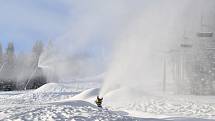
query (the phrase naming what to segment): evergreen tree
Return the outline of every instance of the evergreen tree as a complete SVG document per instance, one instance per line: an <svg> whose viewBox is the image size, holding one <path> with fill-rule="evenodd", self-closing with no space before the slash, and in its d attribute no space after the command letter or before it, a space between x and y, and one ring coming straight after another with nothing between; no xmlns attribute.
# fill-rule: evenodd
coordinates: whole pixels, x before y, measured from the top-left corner
<svg viewBox="0 0 215 121"><path fill-rule="evenodd" d="M51 40L48 41L47 49L53 49L54 45L53 47L53 41Z"/></svg>
<svg viewBox="0 0 215 121"><path fill-rule="evenodd" d="M44 47L44 45L42 41L36 41L34 45L32 50L35 55L40 56L43 51Z"/></svg>
<svg viewBox="0 0 215 121"><path fill-rule="evenodd" d="M33 64L34 68L38 66L38 64L40 56L42 53L44 49L44 45L42 41L36 41L32 49L32 54L33 58L32 56L33 60Z"/></svg>
<svg viewBox="0 0 215 121"><path fill-rule="evenodd" d="M7 63L12 65L13 64L14 64L15 53L14 55L15 51L13 42L9 42L8 45L6 52Z"/></svg>
<svg viewBox="0 0 215 121"><path fill-rule="evenodd" d="M8 45L7 49L6 50L5 59L6 59L4 63L4 68L2 68L2 72L1 73L2 77L0 78L2 78L2 82L1 89L4 90L8 91L16 89L15 88L16 79L15 68L15 51L13 42L9 42Z"/></svg>
<svg viewBox="0 0 215 121"><path fill-rule="evenodd" d="M4 64L3 63L3 53L2 44L0 42L0 65Z"/></svg>
<svg viewBox="0 0 215 121"><path fill-rule="evenodd" d="M44 46L42 41L36 41L34 45L33 44L32 53L32 61L31 65L32 65L30 69L29 70L30 74L29 72L29 78L28 76L27 80L25 84L25 88L23 89L34 89L39 87L46 83L47 83L45 75L43 73L42 69L38 67L39 60L42 53L44 49Z"/></svg>

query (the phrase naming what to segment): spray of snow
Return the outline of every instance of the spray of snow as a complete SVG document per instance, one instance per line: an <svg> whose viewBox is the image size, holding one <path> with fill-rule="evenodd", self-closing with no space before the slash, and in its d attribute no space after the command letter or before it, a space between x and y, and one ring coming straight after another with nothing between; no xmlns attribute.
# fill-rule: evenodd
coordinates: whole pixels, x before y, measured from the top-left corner
<svg viewBox="0 0 215 121"><path fill-rule="evenodd" d="M135 92L135 99L136 98L145 94L142 92L146 92L155 93L162 92L163 70L163 66L165 55L168 52L179 46L183 36L184 31L188 31L192 38L200 29L201 23L200 19L202 15L206 16L214 10L214 2L209 0L205 1L201 0L184 0L180 1L172 0L158 1L154 1L144 0L145 7L137 8L139 12L131 11L132 15L127 17L132 18L129 22L128 27L121 33L119 33L119 36L116 41L115 46L115 50L113 54L113 60L108 67L109 67L103 86L100 93L100 96L103 96L112 91L121 88L125 88L131 92ZM168 78L172 75L171 72L167 72ZM134 94L127 93L127 98L129 94L134 95ZM208 19L213 21L214 19ZM135 6L137 7L138 2Z"/></svg>
<svg viewBox="0 0 215 121"><path fill-rule="evenodd" d="M214 0L166 0L162 1L154 0L120 0L98 1L100 0L84 1L76 1L68 2L71 6L71 26L68 26L68 32L56 39L54 42L55 49L54 54L49 54L54 52L50 49L43 53L40 59L39 65L50 69L56 71L60 78L60 80L71 80L75 78L92 76L98 66L105 65L105 79L100 94L101 97L115 89L126 87L129 90L139 90L137 92L156 92L160 92L162 87L163 65L163 61L166 54L174 48L178 47L185 31L189 35L194 36L195 32L200 29L200 19L202 14L211 13L214 9ZM88 51L89 48L93 48L100 45L100 49L95 49L97 55L101 54L103 59L96 61L94 59L82 58L77 61L74 61L75 55L84 51ZM88 70L84 76L83 70ZM169 76L171 72L167 70L167 75ZM97 63L101 61L105 61L101 64ZM76 77L80 74L83 76Z"/></svg>
<svg viewBox="0 0 215 121"><path fill-rule="evenodd" d="M107 57L111 51L112 45L112 41L117 36L118 32L122 31L128 20L127 15L126 15L128 11L124 8L124 4L120 4L123 2L107 1L103 2L96 0L86 2L85 0L83 5L83 1L75 1L67 3L71 5L72 16L71 22L71 26L68 27L68 32L53 41L54 48L48 49L40 56L39 66L43 67L47 67L52 70L55 70L61 80L73 80L77 78L84 78L97 75L103 72L104 69L100 66L105 66L106 64ZM90 55L93 53L95 55Z"/></svg>

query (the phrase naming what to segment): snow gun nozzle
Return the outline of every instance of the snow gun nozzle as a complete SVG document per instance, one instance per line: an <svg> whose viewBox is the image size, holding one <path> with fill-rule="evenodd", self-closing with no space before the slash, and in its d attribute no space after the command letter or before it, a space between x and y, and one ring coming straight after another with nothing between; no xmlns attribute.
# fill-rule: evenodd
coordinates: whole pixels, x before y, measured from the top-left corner
<svg viewBox="0 0 215 121"><path fill-rule="evenodd" d="M102 107L103 98L100 98L98 95L97 98L95 102L96 103L98 107Z"/></svg>
<svg viewBox="0 0 215 121"><path fill-rule="evenodd" d="M103 97L99 98L101 97L97 96L98 101L99 100L103 100Z"/></svg>

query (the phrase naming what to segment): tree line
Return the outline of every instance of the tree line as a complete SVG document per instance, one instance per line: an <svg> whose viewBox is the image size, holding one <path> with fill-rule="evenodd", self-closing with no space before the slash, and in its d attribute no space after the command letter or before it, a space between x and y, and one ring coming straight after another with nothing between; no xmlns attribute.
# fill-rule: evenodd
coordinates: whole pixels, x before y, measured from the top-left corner
<svg viewBox="0 0 215 121"><path fill-rule="evenodd" d="M6 91L17 90L31 89L35 89L47 83L47 80L45 74L44 74L42 69L38 67L39 59L41 55L44 50L44 43L41 41L35 41L35 42L32 48L32 51L26 54L27 53L22 53L16 54L14 44L13 42L9 42L7 47L4 52L3 49L1 42L0 45L0 90ZM50 41L49 44L51 44Z"/></svg>

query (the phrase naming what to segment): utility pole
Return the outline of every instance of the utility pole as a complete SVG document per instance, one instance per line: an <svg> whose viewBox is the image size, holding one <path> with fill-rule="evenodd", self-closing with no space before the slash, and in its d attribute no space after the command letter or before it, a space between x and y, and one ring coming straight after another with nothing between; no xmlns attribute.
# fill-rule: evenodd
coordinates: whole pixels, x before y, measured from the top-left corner
<svg viewBox="0 0 215 121"><path fill-rule="evenodd" d="M167 92L166 91L166 57L164 57L163 68L163 93Z"/></svg>

